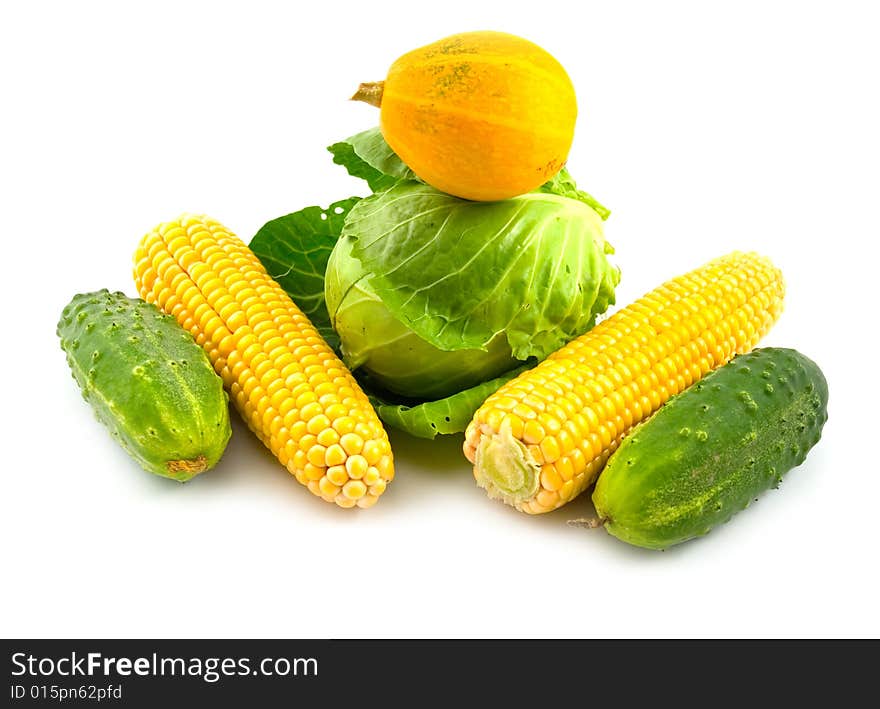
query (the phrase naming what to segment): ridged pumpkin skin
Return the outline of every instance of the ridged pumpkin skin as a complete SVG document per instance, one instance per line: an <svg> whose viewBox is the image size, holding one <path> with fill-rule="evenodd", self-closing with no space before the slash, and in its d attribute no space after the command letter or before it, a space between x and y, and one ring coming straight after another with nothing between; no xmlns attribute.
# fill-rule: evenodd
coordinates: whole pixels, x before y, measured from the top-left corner
<svg viewBox="0 0 880 709"><path fill-rule="evenodd" d="M454 35L401 56L391 67L384 83L381 101L380 128L388 144L419 177L437 189L462 198L482 201L501 200L531 191L548 180L564 166L572 142L577 112L574 88L565 70L549 53L526 39L505 33L482 31Z"/></svg>

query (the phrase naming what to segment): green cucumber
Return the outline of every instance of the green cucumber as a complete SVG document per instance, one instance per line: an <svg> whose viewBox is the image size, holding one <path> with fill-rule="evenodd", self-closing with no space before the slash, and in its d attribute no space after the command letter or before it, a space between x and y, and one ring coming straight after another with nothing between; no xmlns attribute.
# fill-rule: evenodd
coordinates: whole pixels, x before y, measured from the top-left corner
<svg viewBox="0 0 880 709"><path fill-rule="evenodd" d="M779 485L784 474L804 461L809 450L819 441L827 415L828 385L821 371L813 361L792 349L764 348L737 357L669 401L654 416L634 429L610 458L594 489L593 499L599 519L609 533L630 544L659 550L704 534L745 507L763 491Z"/></svg>
<svg viewBox="0 0 880 709"><path fill-rule="evenodd" d="M76 295L63 310L57 331L74 378L80 386L83 396L122 447L144 468L153 473L183 482L214 466L222 455L231 434L227 396L204 351L173 317L164 314L152 304L105 290Z"/></svg>

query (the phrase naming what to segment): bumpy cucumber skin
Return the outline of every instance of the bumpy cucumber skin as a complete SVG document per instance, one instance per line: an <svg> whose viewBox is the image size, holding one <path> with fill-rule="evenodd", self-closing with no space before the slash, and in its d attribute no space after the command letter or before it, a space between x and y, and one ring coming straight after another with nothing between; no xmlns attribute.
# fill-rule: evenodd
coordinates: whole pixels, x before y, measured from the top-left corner
<svg viewBox="0 0 880 709"><path fill-rule="evenodd" d="M68 363L85 399L121 446L145 469L158 475L184 482L215 465L222 455L231 435L227 396L204 351L173 317L162 314L154 305L105 290L76 295L63 310L57 329Z"/></svg>
<svg viewBox="0 0 880 709"><path fill-rule="evenodd" d="M599 478L593 494L594 505L607 531L627 543L660 550L706 533L746 507L759 493L779 485L784 474L804 461L809 450L818 442L827 416L828 387L824 375L813 361L792 349L763 348L737 357L666 403L653 417L636 428L613 454Z"/></svg>

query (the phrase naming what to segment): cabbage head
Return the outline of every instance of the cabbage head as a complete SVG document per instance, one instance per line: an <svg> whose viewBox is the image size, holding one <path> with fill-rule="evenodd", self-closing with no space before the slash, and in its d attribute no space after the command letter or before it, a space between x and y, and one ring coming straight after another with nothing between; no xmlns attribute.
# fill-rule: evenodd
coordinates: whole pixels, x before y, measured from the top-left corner
<svg viewBox="0 0 880 709"><path fill-rule="evenodd" d="M456 198L413 180L405 180L353 204L325 272L324 293L331 324L340 338L342 355L349 368L363 370L389 391L402 396L423 399L440 398L495 377L531 359L541 359L590 328L613 301L620 273L605 257L614 251L604 239L601 216L584 201L548 192L535 192L499 202L473 202Z"/></svg>

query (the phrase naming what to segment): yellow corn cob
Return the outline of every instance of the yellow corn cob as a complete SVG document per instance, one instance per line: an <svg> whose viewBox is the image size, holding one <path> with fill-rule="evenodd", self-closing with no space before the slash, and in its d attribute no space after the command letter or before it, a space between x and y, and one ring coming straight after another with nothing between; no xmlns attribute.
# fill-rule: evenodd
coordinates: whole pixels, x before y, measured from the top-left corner
<svg viewBox="0 0 880 709"><path fill-rule="evenodd" d="M784 287L781 272L764 256L736 252L711 262L690 273L671 280L554 353L536 367L508 382L482 404L465 432L464 454L474 466L476 481L493 498L498 498L522 511L533 514L547 512L562 506L590 486L624 435L673 396L739 353L748 352L775 322L782 310Z"/></svg>
<svg viewBox="0 0 880 709"><path fill-rule="evenodd" d="M141 296L175 317L206 351L245 422L298 480L315 494L342 507L371 507L393 477L392 455L387 435L368 400L348 370L279 285L270 276L247 246L219 223L203 216L183 215L179 220L162 224L144 236L135 254L135 280Z"/></svg>

